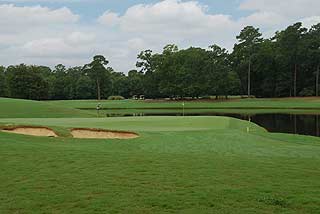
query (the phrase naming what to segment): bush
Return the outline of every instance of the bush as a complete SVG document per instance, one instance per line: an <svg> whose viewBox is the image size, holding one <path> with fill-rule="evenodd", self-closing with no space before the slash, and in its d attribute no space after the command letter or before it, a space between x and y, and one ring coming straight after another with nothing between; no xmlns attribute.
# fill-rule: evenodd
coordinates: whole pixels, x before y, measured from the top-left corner
<svg viewBox="0 0 320 214"><path fill-rule="evenodd" d="M109 95L108 100L124 100L125 98L121 96L110 96Z"/></svg>
<svg viewBox="0 0 320 214"><path fill-rule="evenodd" d="M215 98L212 96L205 95L207 96L202 96L200 99L208 100L213 99Z"/></svg>
<svg viewBox="0 0 320 214"><path fill-rule="evenodd" d="M305 88L298 94L303 97L313 96L315 93L313 89L311 88Z"/></svg>

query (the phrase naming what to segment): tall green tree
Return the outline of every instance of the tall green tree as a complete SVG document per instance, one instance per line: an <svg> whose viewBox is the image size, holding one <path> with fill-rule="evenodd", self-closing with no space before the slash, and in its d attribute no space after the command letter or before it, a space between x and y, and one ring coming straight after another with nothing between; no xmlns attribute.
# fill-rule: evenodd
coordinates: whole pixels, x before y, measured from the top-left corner
<svg viewBox="0 0 320 214"><path fill-rule="evenodd" d="M281 53L285 56L286 60L288 62L289 72L291 69L292 73L291 78L292 86L290 91L290 95L297 96L298 93L297 86L298 70L302 63L305 55L304 39L307 31L307 29L302 27L302 23L299 22L295 24L290 26L286 29L284 31L278 32L277 33L275 37L276 41L280 48Z"/></svg>
<svg viewBox="0 0 320 214"><path fill-rule="evenodd" d="M48 98L48 84L43 77L39 71L38 66L28 66L24 64L22 64L15 66L9 66L7 69L7 80L10 96L14 98L30 99L35 100L42 100Z"/></svg>
<svg viewBox="0 0 320 214"><path fill-rule="evenodd" d="M152 50L146 50L139 53L137 59L138 57L138 60L136 64L136 67L140 69L141 72L145 73L149 72L151 73L153 72L155 68L154 69L153 60L152 62L153 55Z"/></svg>
<svg viewBox="0 0 320 214"><path fill-rule="evenodd" d="M98 100L101 100L101 90L101 84L106 80L107 74L106 76L107 71L106 67L109 62L104 56L100 55L97 55L93 57L93 61L90 63L85 65L83 69L84 69L85 73L87 73L90 78L94 81L96 85L97 97Z"/></svg>
<svg viewBox="0 0 320 214"><path fill-rule="evenodd" d="M254 79L255 84L252 85L252 93L259 97L271 97L281 95L281 91L282 89L278 83L282 81L281 73L282 69L280 69L279 58L278 49L277 51L276 43L269 39L267 39L260 43L256 51L255 56L255 71L252 75L252 79ZM287 86L283 89L286 90Z"/></svg>
<svg viewBox="0 0 320 214"><path fill-rule="evenodd" d="M113 95L120 95L126 98L129 98L130 96L130 91L128 82L128 78L124 73L120 72L111 72L112 92L111 90L111 93Z"/></svg>
<svg viewBox="0 0 320 214"><path fill-rule="evenodd" d="M8 95L7 92L7 84L5 72L5 67L1 66L0 67L0 97L4 97Z"/></svg>
<svg viewBox="0 0 320 214"><path fill-rule="evenodd" d="M247 91L248 96L251 96L251 75L253 68L253 66L254 56L258 46L263 40L261 37L263 35L259 32L259 28L255 28L252 26L246 26L240 33L236 38L237 38L238 42L234 47L233 55L234 63L234 68L237 72L241 81L241 86L242 84L243 91ZM247 90L245 90L245 86L247 86Z"/></svg>
<svg viewBox="0 0 320 214"><path fill-rule="evenodd" d="M138 60L136 64L136 66L139 70L140 72L144 73L143 82L144 92L143 92L146 97L150 98L154 98L158 96L159 96L158 87L159 89L159 79L156 72L158 66L160 62L159 61L159 54L153 54L152 50L146 50L141 52L138 56Z"/></svg>
<svg viewBox="0 0 320 214"><path fill-rule="evenodd" d="M91 78L90 78L86 75L82 75L76 82L76 99L89 99L93 97L94 96L93 93L94 92L92 86L93 85L92 82Z"/></svg>
<svg viewBox="0 0 320 214"><path fill-rule="evenodd" d="M67 69L64 65L60 64L56 65L52 72L53 72L51 79L51 80L49 83L50 90L49 90L51 98L51 99L58 100L63 100L68 99L68 92Z"/></svg>
<svg viewBox="0 0 320 214"><path fill-rule="evenodd" d="M127 81L130 98L131 97L135 95L143 95L144 91L143 86L143 73L136 70L131 70L130 72L129 70Z"/></svg>
<svg viewBox="0 0 320 214"><path fill-rule="evenodd" d="M204 62L208 67L207 66L205 74L206 78L207 86L208 87L206 91L211 93L208 95L216 95L216 97L223 95L227 96L230 92L231 93L234 89L229 91L230 87L236 87L236 85L230 85L231 81L235 80L233 78L234 76L230 73L232 70L229 61L229 55L226 49L222 48L217 45L211 45L213 46L209 46L209 50L207 52L208 56L208 60ZM234 81L233 84L237 84Z"/></svg>
<svg viewBox="0 0 320 214"><path fill-rule="evenodd" d="M315 95L318 96L319 96L319 92L320 88L319 89L320 79L320 22L319 24L312 26L308 33L309 43L309 59L313 60L312 61L312 70L315 70Z"/></svg>

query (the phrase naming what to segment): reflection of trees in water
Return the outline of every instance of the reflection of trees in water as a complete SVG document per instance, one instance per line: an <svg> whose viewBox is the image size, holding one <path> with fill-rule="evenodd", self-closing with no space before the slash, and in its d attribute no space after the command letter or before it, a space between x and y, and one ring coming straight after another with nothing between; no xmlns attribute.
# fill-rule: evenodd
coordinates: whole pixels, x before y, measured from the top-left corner
<svg viewBox="0 0 320 214"><path fill-rule="evenodd" d="M320 132L319 119L320 116L318 115L314 116L316 117L316 126L315 124L316 128L316 136L320 136Z"/></svg>
<svg viewBox="0 0 320 214"><path fill-rule="evenodd" d="M320 115L312 115L280 114L262 114L258 115L252 116L252 121L272 132L278 132L298 134L312 135L316 136L320 136Z"/></svg>

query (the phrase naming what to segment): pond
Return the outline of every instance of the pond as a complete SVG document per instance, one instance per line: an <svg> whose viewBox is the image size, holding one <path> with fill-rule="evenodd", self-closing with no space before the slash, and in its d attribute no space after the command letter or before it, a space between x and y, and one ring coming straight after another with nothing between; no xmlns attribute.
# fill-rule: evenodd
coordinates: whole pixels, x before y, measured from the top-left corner
<svg viewBox="0 0 320 214"><path fill-rule="evenodd" d="M285 133L316 136L320 137L320 115L316 114L297 114L275 113L247 114L229 113L205 112L194 112L184 112L184 116L223 116L231 117L250 121L255 123L263 127L270 132ZM143 111L141 110L134 113L105 113L102 115L109 117L126 117L161 116L183 116L183 112L168 112L160 113L162 112Z"/></svg>

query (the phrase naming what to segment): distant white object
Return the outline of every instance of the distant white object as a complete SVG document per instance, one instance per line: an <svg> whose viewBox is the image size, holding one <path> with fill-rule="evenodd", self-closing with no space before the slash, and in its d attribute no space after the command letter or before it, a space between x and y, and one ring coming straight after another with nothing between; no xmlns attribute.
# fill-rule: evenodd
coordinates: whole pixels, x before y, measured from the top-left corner
<svg viewBox="0 0 320 214"><path fill-rule="evenodd" d="M95 108L98 110L102 109L101 108L101 103L98 103L97 107Z"/></svg>

